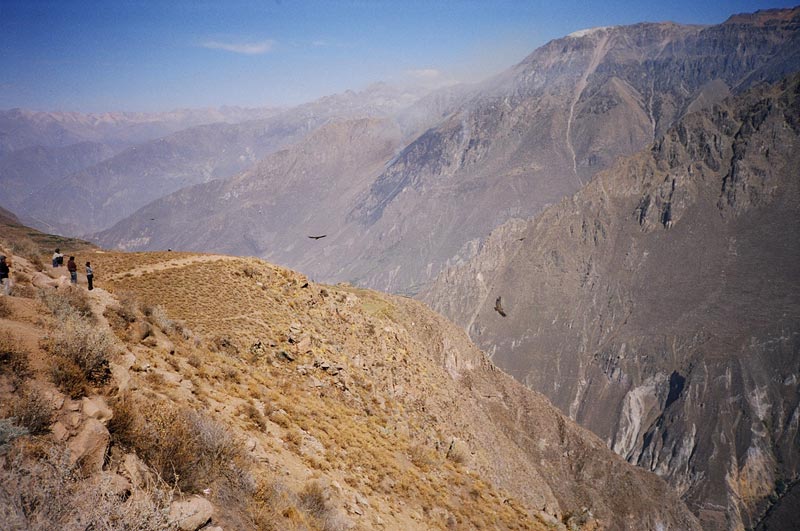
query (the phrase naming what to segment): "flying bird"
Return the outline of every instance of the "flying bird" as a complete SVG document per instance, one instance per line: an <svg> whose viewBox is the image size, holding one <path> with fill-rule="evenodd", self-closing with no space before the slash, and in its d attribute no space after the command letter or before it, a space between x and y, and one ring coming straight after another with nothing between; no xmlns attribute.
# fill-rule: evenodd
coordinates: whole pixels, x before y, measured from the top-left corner
<svg viewBox="0 0 800 531"><path fill-rule="evenodd" d="M326 234L322 234L324 235L312 236L308 236L308 238L316 240L318 240L327 236Z"/></svg>
<svg viewBox="0 0 800 531"><path fill-rule="evenodd" d="M501 298L502 297L498 296L495 303L494 310L498 312L502 317L506 317L506 314L501 304Z"/></svg>

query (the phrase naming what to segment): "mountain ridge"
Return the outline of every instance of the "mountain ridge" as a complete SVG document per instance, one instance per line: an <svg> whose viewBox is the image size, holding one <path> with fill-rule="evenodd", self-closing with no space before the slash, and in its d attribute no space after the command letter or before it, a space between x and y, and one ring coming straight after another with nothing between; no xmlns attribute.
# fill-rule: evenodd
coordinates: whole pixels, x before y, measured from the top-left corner
<svg viewBox="0 0 800 531"><path fill-rule="evenodd" d="M706 528L727 529L757 525L779 480L791 483L797 475L796 394L799 329L795 258L800 249L796 236L798 186L792 178L798 139L800 77L796 75L773 86L761 87L683 119L645 152L620 161L574 195L529 221L513 221L495 231L474 261L444 272L423 299L469 330L471 337L519 380L549 396L560 409L605 439L607 444L630 461L662 474L683 495ZM497 317L491 304L501 294L508 319Z"/></svg>
<svg viewBox="0 0 800 531"><path fill-rule="evenodd" d="M441 123L423 132L386 161L387 165L343 212L337 214L335 232L341 234L340 246L328 248L329 260L315 264L312 249L305 256L270 254L270 259L302 269L315 278L333 281L344 280L384 290L412 294L423 288L440 270L471 258L478 243L508 218L525 218L573 193L596 172L608 166L619 156L632 154L646 146L681 115L713 105L732 90L738 91L759 79L775 79L800 67L797 50L799 10L787 10L780 22L766 26L750 22L703 27L652 23L603 29L580 37L559 38L537 49L518 65L480 86L467 89L443 108ZM217 242L199 235L186 249L213 249ZM252 253L252 246L239 238L241 252ZM135 228L121 240L134 242L138 236ZM119 233L127 222L139 226L142 220L127 220L114 229ZM220 201L206 195L197 201ZM227 252L233 252L230 241L225 241ZM114 246L114 240L103 239L105 245ZM161 229L169 235L167 219Z"/></svg>

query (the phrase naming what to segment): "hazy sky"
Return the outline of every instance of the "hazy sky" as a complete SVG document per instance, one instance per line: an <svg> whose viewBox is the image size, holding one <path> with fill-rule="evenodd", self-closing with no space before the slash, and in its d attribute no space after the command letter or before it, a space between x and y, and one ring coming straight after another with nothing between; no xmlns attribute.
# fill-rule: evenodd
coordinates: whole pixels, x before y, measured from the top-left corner
<svg viewBox="0 0 800 531"><path fill-rule="evenodd" d="M42 110L74 110L88 112L111 110L166 110L175 108L229 105L261 106L294 104L350 88L359 89L375 81L440 83L478 80L512 65L549 40L588 27L668 20L684 23L712 24L724 21L730 14L772 7L790 7L792 2L745 0L584 1L574 0L519 1L427 0L254 1L108 0L94 2L70 0L0 0L0 109L20 107Z"/></svg>

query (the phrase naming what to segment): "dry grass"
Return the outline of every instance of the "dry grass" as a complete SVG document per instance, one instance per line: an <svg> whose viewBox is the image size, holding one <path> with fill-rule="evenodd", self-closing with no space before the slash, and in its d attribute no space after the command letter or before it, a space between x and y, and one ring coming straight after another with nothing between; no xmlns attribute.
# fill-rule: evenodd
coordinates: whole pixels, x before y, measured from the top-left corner
<svg viewBox="0 0 800 531"><path fill-rule="evenodd" d="M47 433L52 421L52 407L49 401L37 390L32 388L26 387L15 398L11 408L11 414L14 420L14 423L27 429L28 432L35 435Z"/></svg>
<svg viewBox="0 0 800 531"><path fill-rule="evenodd" d="M106 329L100 328L84 319L72 316L64 319L58 328L43 345L52 354L70 361L79 367L88 382L95 384L104 384L110 376L109 359L117 350L116 342Z"/></svg>
<svg viewBox="0 0 800 531"><path fill-rule="evenodd" d="M59 319L64 319L75 316L90 319L94 317L92 311L87 291L72 285L57 290L39 290L40 299L51 312Z"/></svg>
<svg viewBox="0 0 800 531"><path fill-rule="evenodd" d="M143 531L168 531L178 529L169 519L169 504L172 498L171 491L163 487L154 487L146 491L138 491L136 496L128 497L112 488L110 478L99 478L87 481L80 480L79 470L69 463L64 448L38 441L28 441L25 437L15 440L6 459L6 466L0 468L0 513L3 517L2 529L15 530L48 531L55 529L95 529L99 530L124 529Z"/></svg>
<svg viewBox="0 0 800 531"><path fill-rule="evenodd" d="M136 451L163 479L187 492L199 492L221 479L232 478L233 467L238 466L244 461L241 443L233 436L227 427L197 412L175 406L171 403L160 403L148 402L128 396L115 403L115 415L109 425L112 440L126 448Z"/></svg>
<svg viewBox="0 0 800 531"><path fill-rule="evenodd" d="M17 379L23 379L29 377L31 373L29 365L28 353L21 349L18 340L8 332L0 333L0 374L8 374L12 375Z"/></svg>
<svg viewBox="0 0 800 531"><path fill-rule="evenodd" d="M8 302L5 297L0 297L0 318L7 318L11 316L13 312L11 306Z"/></svg>

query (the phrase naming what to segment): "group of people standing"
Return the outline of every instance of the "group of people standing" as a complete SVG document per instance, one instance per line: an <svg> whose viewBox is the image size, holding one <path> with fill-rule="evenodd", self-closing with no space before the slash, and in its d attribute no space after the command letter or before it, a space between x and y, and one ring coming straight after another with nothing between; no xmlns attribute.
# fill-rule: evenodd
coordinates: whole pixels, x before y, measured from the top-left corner
<svg viewBox="0 0 800 531"><path fill-rule="evenodd" d="M70 256L66 266L70 276L70 280L72 284L77 284L77 273L78 267L74 256ZM56 248L52 258L52 262L53 268L61 267L63 264L64 255L60 251L60 249ZM93 270L88 260L85 265L88 285L88 290L93 290Z"/></svg>

